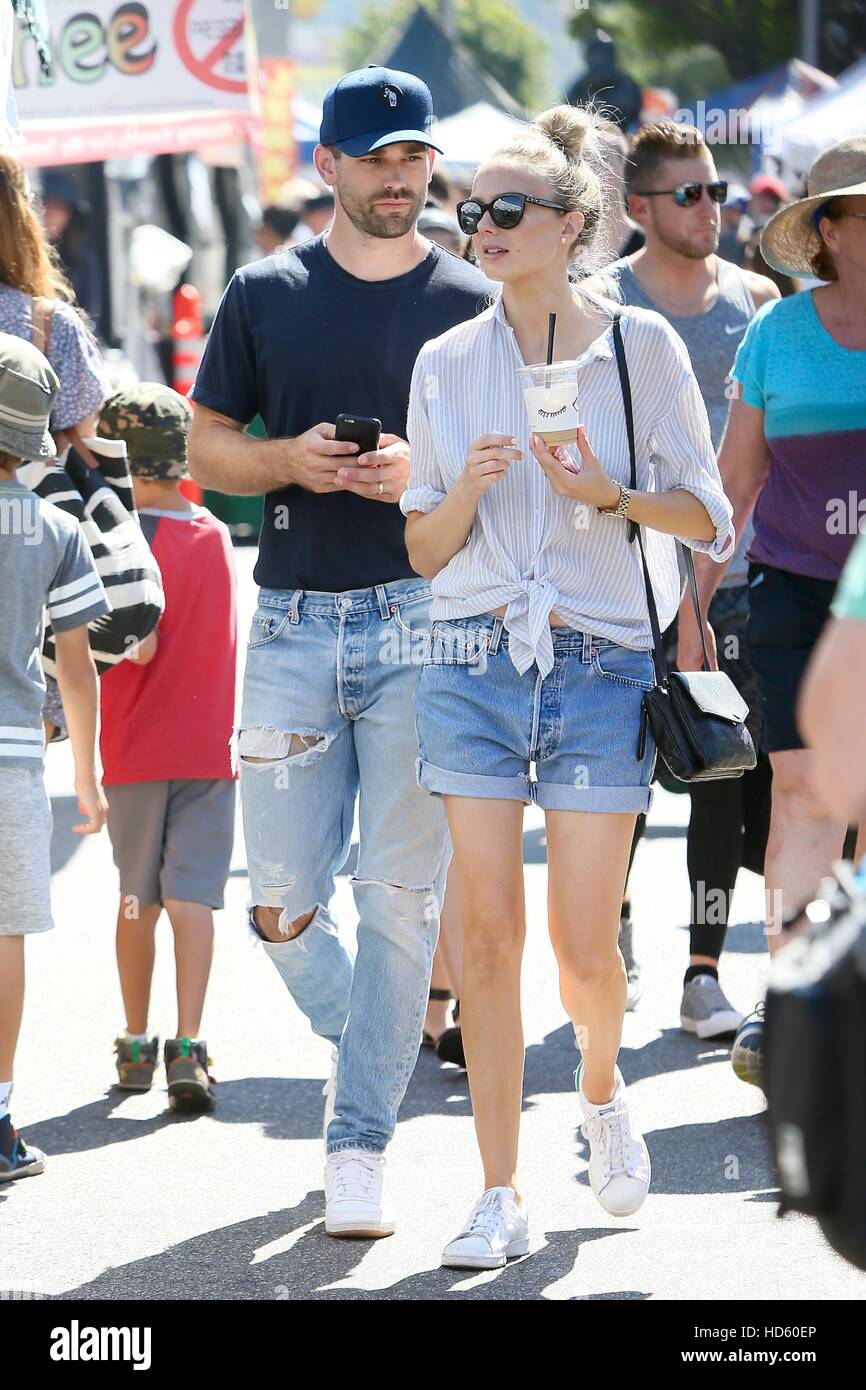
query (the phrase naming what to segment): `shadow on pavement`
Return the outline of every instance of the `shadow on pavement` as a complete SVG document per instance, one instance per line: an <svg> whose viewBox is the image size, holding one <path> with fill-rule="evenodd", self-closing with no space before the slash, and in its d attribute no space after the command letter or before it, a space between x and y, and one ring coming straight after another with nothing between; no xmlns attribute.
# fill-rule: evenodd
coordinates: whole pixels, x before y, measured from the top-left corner
<svg viewBox="0 0 866 1390"><path fill-rule="evenodd" d="M645 1301L653 1297L650 1293L628 1290L572 1296L568 1301Z"/></svg>
<svg viewBox="0 0 866 1390"><path fill-rule="evenodd" d="M168 1112L159 1116L137 1119L115 1116L114 1112L130 1095L113 1089L106 1097L50 1119L26 1126L23 1136L27 1142L45 1150L48 1157L100 1149L108 1145L151 1135L164 1126L184 1118Z"/></svg>
<svg viewBox="0 0 866 1390"><path fill-rule="evenodd" d="M306 1140L320 1136L324 1108L323 1079L258 1076L237 1078L218 1083L216 1106L205 1115L184 1114L168 1110L166 1092L157 1084L151 1094L161 1097L167 1106L162 1113L141 1118L121 1113L125 1103L139 1100L134 1094L111 1087L101 1099L27 1127L26 1138L50 1154L82 1152L149 1136L166 1125L193 1124L201 1120L232 1124L256 1123L267 1137L280 1140ZM466 1073L455 1067L442 1065L432 1052L423 1048L400 1111L400 1122L432 1115L466 1117L472 1112ZM698 1068L728 1055L727 1048L699 1042L672 1028L640 1048L622 1050L619 1062L628 1083L666 1072ZM537 1096L572 1093L578 1057L570 1024L565 1024L525 1052L524 1110L533 1109Z"/></svg>
<svg viewBox="0 0 866 1390"><path fill-rule="evenodd" d="M155 1085L152 1094L163 1097L166 1108L160 1115L139 1118L118 1113L123 1104L138 1098L113 1086L104 1097L67 1113L27 1126L25 1138L51 1155L83 1152L150 1136L167 1125L192 1124L202 1120L232 1124L257 1123L267 1138L282 1140L308 1140L321 1136L324 1108L321 1078L243 1077L218 1083L216 1107L205 1114L186 1114L169 1110L166 1091ZM421 1059L400 1112L401 1121L432 1114L465 1116L471 1112L466 1074L454 1068L441 1068L436 1059L424 1054Z"/></svg>
<svg viewBox="0 0 866 1390"><path fill-rule="evenodd" d="M652 1195L698 1195L742 1193L751 1197L755 1189L767 1189L774 1181L765 1117L761 1114L729 1118L718 1121L684 1125L644 1132L652 1162ZM577 1134L578 1156L586 1164L589 1158L589 1143ZM588 1187L588 1170L584 1167L576 1176L575 1181Z"/></svg>
<svg viewBox="0 0 866 1390"><path fill-rule="evenodd" d="M187 1114L169 1110L166 1092L162 1091L166 1108L160 1115L137 1118L116 1113L120 1106L135 1097L114 1087L101 1099L45 1121L27 1126L25 1138L51 1155L82 1152L149 1136L168 1125L191 1124L204 1120L238 1124L253 1123L261 1125L267 1138L308 1140L321 1135L324 1103L321 1080L265 1077L255 1077L219 1083L217 1102L213 1110L204 1114Z"/></svg>
<svg viewBox="0 0 866 1390"><path fill-rule="evenodd" d="M301 1299L336 1301L407 1301L434 1300L487 1301L544 1299L544 1290L572 1272L582 1243L627 1234L629 1230L587 1229L547 1233L544 1244L537 1252L494 1273L483 1283L467 1289L456 1287L478 1277L471 1271L429 1269L378 1289L338 1288L330 1287L352 1275L370 1249L373 1242L327 1239L322 1222L324 1194L313 1190L296 1206L205 1233L145 1259L107 1269L93 1280L54 1297L65 1300L216 1299L283 1301ZM645 1298L647 1294L627 1293L616 1297ZM292 1240L289 1250L278 1248Z"/></svg>
<svg viewBox="0 0 866 1390"><path fill-rule="evenodd" d="M719 1041L701 1041L677 1028L669 1028L643 1046L631 1048L624 1044L619 1055L619 1064L627 1084L659 1074L696 1068L728 1058L731 1044ZM574 1090L574 1075L579 1059L572 1026L566 1023L545 1037L542 1043L530 1046L526 1051L524 1079L524 1103L531 1103L533 1096L570 1092Z"/></svg>
<svg viewBox="0 0 866 1390"><path fill-rule="evenodd" d="M324 1108L323 1079L261 1076L232 1079L218 1083L215 1108L205 1114L187 1114L170 1110L165 1090L156 1084L150 1094L162 1098L166 1108L162 1113L141 1118L122 1114L122 1106L139 1099L135 1094L112 1087L104 1097L66 1113L26 1127L25 1139L52 1155L83 1152L150 1136L165 1126L205 1121L232 1124L256 1123L267 1138L282 1140L308 1140L321 1136ZM471 1111L466 1075L455 1068L443 1068L430 1056L423 1053L400 1113L401 1121L431 1114L465 1116Z"/></svg>

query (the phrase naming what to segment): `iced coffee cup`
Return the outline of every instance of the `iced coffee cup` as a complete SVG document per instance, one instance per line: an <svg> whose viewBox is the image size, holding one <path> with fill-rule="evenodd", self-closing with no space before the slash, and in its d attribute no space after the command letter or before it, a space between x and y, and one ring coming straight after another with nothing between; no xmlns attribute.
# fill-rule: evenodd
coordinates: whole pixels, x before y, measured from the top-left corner
<svg viewBox="0 0 866 1390"><path fill-rule="evenodd" d="M578 425L576 361L565 361L549 365L541 364L529 365L517 370L523 390L532 431L540 436L548 446L576 442Z"/></svg>

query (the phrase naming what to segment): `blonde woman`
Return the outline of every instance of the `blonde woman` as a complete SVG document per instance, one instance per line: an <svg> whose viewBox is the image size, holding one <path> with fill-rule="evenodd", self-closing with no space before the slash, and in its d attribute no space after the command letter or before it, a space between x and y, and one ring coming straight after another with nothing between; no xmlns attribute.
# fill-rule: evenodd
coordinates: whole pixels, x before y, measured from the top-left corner
<svg viewBox="0 0 866 1390"><path fill-rule="evenodd" d="M548 850L548 925L559 968L560 992L583 1056L576 1078L579 1108L591 1149L589 1179L599 1203L612 1215L629 1216L641 1206L650 1185L650 1160L617 1065L627 981L617 942L620 908L635 817L649 808L654 752L651 737L637 757L642 696L654 681L647 602L636 547L629 544L627 519L642 524L661 625L671 622L680 596L674 537L721 560L733 547L731 511L719 483L705 409L683 345L661 315L626 309L620 327L634 398L638 488L630 493L627 433L613 335L615 306L570 284L569 268L585 273L611 228L597 169L596 118L580 107L549 110L482 166L457 215L489 279L503 283L502 294L486 312L425 345L414 368L409 419L412 473L403 501L411 563L433 582L432 637L416 695L421 785L446 803L464 926L462 1025L485 1186L463 1230L444 1250L443 1265L492 1269L529 1250L529 1229L516 1171L524 1052L520 1014L520 973L525 925L522 843L523 806L535 802L545 813ZM557 315L555 360L577 360L575 386L582 423L574 451L550 450L531 431L516 369L544 360L549 312Z"/></svg>

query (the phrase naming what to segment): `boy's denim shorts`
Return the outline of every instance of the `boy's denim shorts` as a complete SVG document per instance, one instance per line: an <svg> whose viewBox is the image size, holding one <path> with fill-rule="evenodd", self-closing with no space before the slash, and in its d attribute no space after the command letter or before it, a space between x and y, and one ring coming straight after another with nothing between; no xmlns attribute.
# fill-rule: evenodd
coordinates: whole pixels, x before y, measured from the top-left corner
<svg viewBox="0 0 866 1390"><path fill-rule="evenodd" d="M543 679L535 663L521 676L513 665L502 620L485 614L477 618L434 621L419 680L416 702L420 786L435 794L518 800L544 809L598 812L646 812L650 805L656 746L648 729L643 757L637 758L643 696L655 683L651 652L631 649L604 638L560 626L553 626L554 668Z"/></svg>

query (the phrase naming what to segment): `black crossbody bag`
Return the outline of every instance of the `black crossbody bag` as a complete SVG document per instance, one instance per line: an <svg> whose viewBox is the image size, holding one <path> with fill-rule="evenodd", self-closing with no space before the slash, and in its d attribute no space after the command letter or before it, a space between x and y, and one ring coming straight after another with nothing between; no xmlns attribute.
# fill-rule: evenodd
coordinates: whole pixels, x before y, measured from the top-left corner
<svg viewBox="0 0 866 1390"><path fill-rule="evenodd" d="M749 707L725 672L711 670L690 549L683 546L690 592L701 636L703 655L703 669L693 673L669 672L664 652L656 605L639 525L629 520L629 543L638 540L652 634L656 686L644 694L637 751L638 760L645 754L647 723L652 730L659 754L674 777L686 783L740 776L756 765L755 749L745 723ZM636 454L631 389L620 324L621 315L616 314L613 325L614 345L623 398L630 455L630 488L636 490Z"/></svg>

